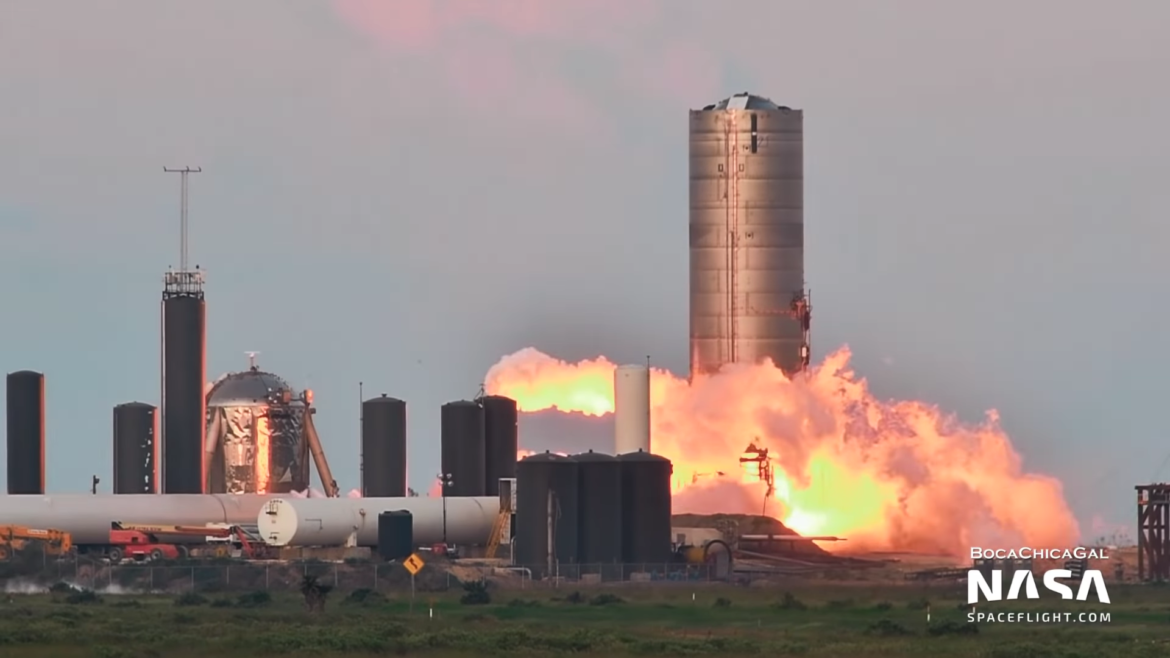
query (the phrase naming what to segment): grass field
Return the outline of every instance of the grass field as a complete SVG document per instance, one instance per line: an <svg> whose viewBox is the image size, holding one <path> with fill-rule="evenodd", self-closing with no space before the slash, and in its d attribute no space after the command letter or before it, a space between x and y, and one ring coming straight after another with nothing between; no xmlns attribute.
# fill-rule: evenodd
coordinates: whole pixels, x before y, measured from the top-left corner
<svg viewBox="0 0 1170 658"><path fill-rule="evenodd" d="M1170 589L1147 586L1111 586L1111 606L1048 599L991 605L996 611L1109 611L1110 623L970 624L956 588L930 593L919 588L811 582L773 587L738 588L712 585L627 586L586 589L487 590L491 602L478 604L460 603L462 591L416 596L412 612L409 593L387 597L366 591L330 593L323 613L307 613L301 595L242 594L167 596L119 596L72 592L13 596L0 606L0 656L7 658L165 658L410 655L444 656L580 654L618 656L809 656L829 658L981 656L991 658L1150 658L1170 655Z"/></svg>

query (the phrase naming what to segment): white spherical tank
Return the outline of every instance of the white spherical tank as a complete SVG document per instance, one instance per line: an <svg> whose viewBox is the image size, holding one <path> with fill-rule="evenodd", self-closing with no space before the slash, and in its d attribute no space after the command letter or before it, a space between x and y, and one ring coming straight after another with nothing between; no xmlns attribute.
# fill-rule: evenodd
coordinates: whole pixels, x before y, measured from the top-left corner
<svg viewBox="0 0 1170 658"><path fill-rule="evenodd" d="M278 546L335 546L350 545L374 547L378 540L378 514L390 511L409 511L413 517L413 539L418 546L446 541L453 544L486 544L499 511L499 497L450 497L446 499L445 528L444 534L444 504L442 498L407 497L403 498L337 498L275 499L264 505L257 516L257 525L261 536L267 544Z"/></svg>
<svg viewBox="0 0 1170 658"><path fill-rule="evenodd" d="M616 367L614 375L615 432L615 454L625 454L641 451L650 452L651 419L650 402L650 371L648 366L635 364Z"/></svg>

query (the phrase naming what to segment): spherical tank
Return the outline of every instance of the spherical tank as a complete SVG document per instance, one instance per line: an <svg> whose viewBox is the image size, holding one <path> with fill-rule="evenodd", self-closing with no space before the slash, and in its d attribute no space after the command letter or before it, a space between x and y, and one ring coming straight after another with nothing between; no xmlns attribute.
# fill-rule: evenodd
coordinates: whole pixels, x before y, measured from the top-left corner
<svg viewBox="0 0 1170 658"><path fill-rule="evenodd" d="M614 420L615 454L623 454L635 452L639 450L650 452L651 415L650 406L650 371L647 365L636 364L619 366L614 373Z"/></svg>
<svg viewBox="0 0 1170 658"><path fill-rule="evenodd" d="M56 495L36 495L0 496L0 523L62 530L71 534L76 545L101 545L109 543L111 523L122 523L169 525L205 525L209 523L236 525L251 525L269 496L195 495L178 494L174 495L134 496L103 494L60 494Z"/></svg>
<svg viewBox="0 0 1170 658"><path fill-rule="evenodd" d="M485 460L485 426L484 409L479 403L472 401L456 401L444 405L441 409L441 464L442 474L449 479L442 484L445 497L484 496L486 491L485 480L486 471Z"/></svg>
<svg viewBox="0 0 1170 658"><path fill-rule="evenodd" d="M8 374L6 379L7 479L8 493L13 495L30 494L43 494L45 489L45 456L44 419L45 409L44 374L31 371L19 371Z"/></svg>
<svg viewBox="0 0 1170 658"><path fill-rule="evenodd" d="M365 401L362 406L362 497L405 497L407 493L407 406L404 401L384 395Z"/></svg>
<svg viewBox="0 0 1170 658"><path fill-rule="evenodd" d="M208 488L212 493L283 493L306 490L309 486L309 448L304 431L305 404L287 382L278 376L253 368L247 371L230 374L217 381L207 395L207 412L203 458L208 462Z"/></svg>
<svg viewBox="0 0 1170 658"><path fill-rule="evenodd" d="M118 494L157 494L157 418L155 406L140 402L129 402L113 408L113 493Z"/></svg>
<svg viewBox="0 0 1170 658"><path fill-rule="evenodd" d="M615 457L590 451L573 457L578 464L579 500L578 515L579 545L578 561L585 567L592 565L614 564L622 562L622 493L621 462Z"/></svg>
<svg viewBox="0 0 1170 658"><path fill-rule="evenodd" d="M205 303L202 290L192 291L164 292L163 309L163 360L162 427L163 492L170 494L199 494L205 491L203 461L203 425L205 414Z"/></svg>
<svg viewBox="0 0 1170 658"><path fill-rule="evenodd" d="M692 376L714 372L727 363L755 363L767 358L789 373L801 369L806 348L803 326L797 312L797 298L804 299L803 224L803 112L780 106L767 99L744 93L690 113L690 331Z"/></svg>
<svg viewBox="0 0 1170 658"><path fill-rule="evenodd" d="M553 559L560 564L576 563L579 544L579 464L575 459L546 452L527 457L517 463L517 497L515 547L515 564L531 568L535 572L543 573L548 565L550 521L552 526Z"/></svg>
<svg viewBox="0 0 1170 658"><path fill-rule="evenodd" d="M618 456L621 465L623 562L630 564L658 564L668 562L671 558L671 478L673 469L669 459L642 451Z"/></svg>
<svg viewBox="0 0 1170 658"><path fill-rule="evenodd" d="M504 478L515 478L518 449L518 409L516 400L502 396L486 396L480 400L484 410L485 426L485 495L499 495L499 479Z"/></svg>
<svg viewBox="0 0 1170 658"><path fill-rule="evenodd" d="M359 546L378 547L379 514L402 511L411 513L413 541L418 545L446 542L463 545L486 545L499 510L499 497L467 497L446 499L436 498L409 497L402 498L272 498L254 517L261 536L268 543L275 546L340 546L349 543Z"/></svg>

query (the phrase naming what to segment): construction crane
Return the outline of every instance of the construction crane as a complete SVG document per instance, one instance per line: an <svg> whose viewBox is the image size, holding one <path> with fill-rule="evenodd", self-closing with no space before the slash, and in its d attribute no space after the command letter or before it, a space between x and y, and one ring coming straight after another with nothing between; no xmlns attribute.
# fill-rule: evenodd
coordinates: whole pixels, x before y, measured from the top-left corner
<svg viewBox="0 0 1170 658"><path fill-rule="evenodd" d="M766 516L766 512L768 500L775 494L774 474L771 461L766 448L759 448L754 440L744 451L745 456L738 459L741 464L755 463L759 480L767 486L764 498L762 515Z"/></svg>
<svg viewBox="0 0 1170 658"><path fill-rule="evenodd" d="M0 529L0 560L6 560L13 556L16 552L24 550L35 544L41 544L46 555L62 556L68 554L73 547L71 534L60 530L48 529L41 529L12 525L2 525Z"/></svg>

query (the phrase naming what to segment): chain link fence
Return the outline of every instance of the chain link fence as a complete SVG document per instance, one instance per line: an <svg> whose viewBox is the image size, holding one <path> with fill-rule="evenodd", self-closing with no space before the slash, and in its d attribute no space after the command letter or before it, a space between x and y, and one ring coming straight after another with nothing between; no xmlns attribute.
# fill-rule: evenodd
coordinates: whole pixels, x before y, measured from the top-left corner
<svg viewBox="0 0 1170 658"><path fill-rule="evenodd" d="M18 572L8 571L0 575L0 587L8 591L34 591L62 581L77 587L112 593L247 592L251 591L296 592L307 575L339 591L366 589L389 593L396 591L410 592L413 576L399 563L346 562L340 563L314 561L292 562L205 562L115 565L83 556L26 565ZM713 565L659 564L559 564L549 571L548 565L516 566L494 566L472 561L436 561L429 563L413 577L415 591L438 592L461 587L462 582L490 579L505 587L517 589L628 583L711 582L727 580Z"/></svg>

